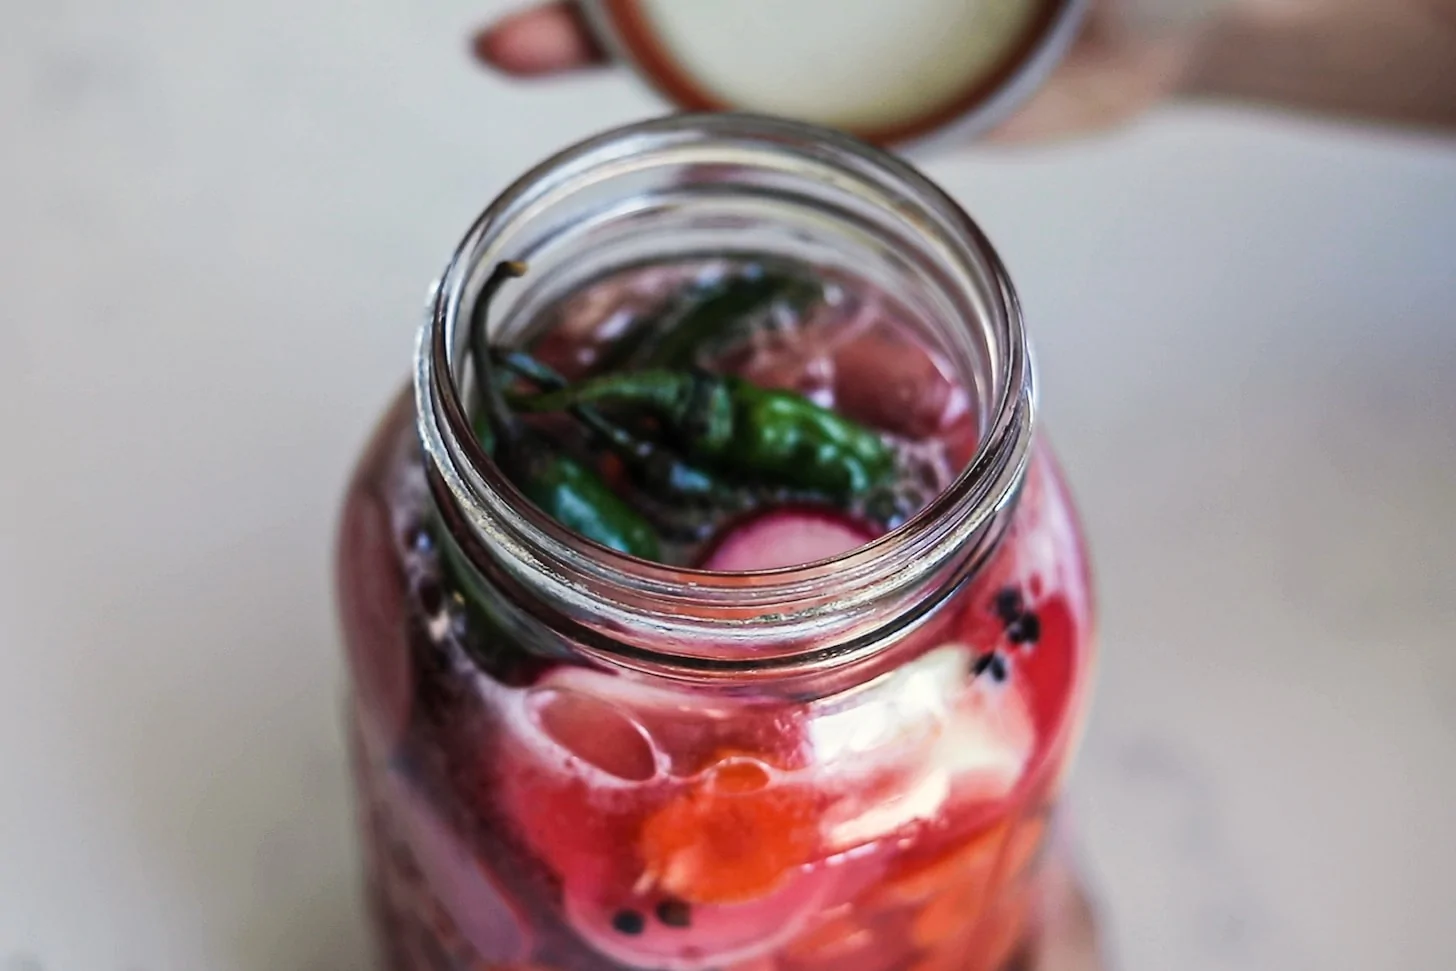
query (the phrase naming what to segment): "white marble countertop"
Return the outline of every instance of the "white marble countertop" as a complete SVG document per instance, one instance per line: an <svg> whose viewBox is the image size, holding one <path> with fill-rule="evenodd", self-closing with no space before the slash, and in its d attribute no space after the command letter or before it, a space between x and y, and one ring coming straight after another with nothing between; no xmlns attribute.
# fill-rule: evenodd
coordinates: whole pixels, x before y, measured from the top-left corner
<svg viewBox="0 0 1456 971"><path fill-rule="evenodd" d="M358 967L363 945L338 714L340 670L326 565L340 484L374 416L404 378L423 290L479 206L531 161L591 129L657 110L631 80L601 78L519 89L476 72L465 60L463 34L491 4L258 0L243 4L69 2L8 5L0 35L0 948L0 971L342 971ZM1039 346L1044 403L1096 543L1104 617L1103 683L1073 799L1127 971L1440 971L1456 967L1456 839L1450 824L1456 774L1456 145L1244 115L1170 112L1118 137L1036 153L964 153L929 165L992 234L1019 281Z"/></svg>

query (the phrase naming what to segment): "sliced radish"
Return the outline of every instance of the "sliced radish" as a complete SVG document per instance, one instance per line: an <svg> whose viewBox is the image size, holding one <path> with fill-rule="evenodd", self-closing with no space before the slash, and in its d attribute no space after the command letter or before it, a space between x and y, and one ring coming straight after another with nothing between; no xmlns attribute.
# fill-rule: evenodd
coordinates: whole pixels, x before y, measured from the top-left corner
<svg viewBox="0 0 1456 971"><path fill-rule="evenodd" d="M966 646L948 642L849 692L814 702L806 722L806 735L814 762L825 776L838 780L874 774L888 768L906 768L918 763L940 735L951 710L965 690L972 657Z"/></svg>
<svg viewBox="0 0 1456 971"><path fill-rule="evenodd" d="M614 754L590 764L581 758L563 764L553 756L561 747L574 748L560 729L551 729L550 749L532 745L532 751L546 755L548 763L570 774L588 776L584 770L594 763L610 775L604 780L593 776L595 786L649 782L639 738L646 737L654 773L659 765L670 774L688 776L697 773L724 751L751 752L779 766L794 767L801 756L802 739L795 712L774 701L718 697L647 683L634 677L608 674L579 666L563 665L548 673L534 691L564 694L574 699L589 698L616 711L614 718L600 722L584 719L583 725L603 724L602 736L613 736ZM628 725L642 734L636 739L618 733ZM535 739L539 722L534 719L525 728ZM585 746L575 745L574 754L586 753Z"/></svg>
<svg viewBox="0 0 1456 971"><path fill-rule="evenodd" d="M722 572L740 572L772 569L812 563L847 553L873 540L876 536L859 522L831 510L800 506L772 510L733 527L718 541L703 563L705 569Z"/></svg>
<svg viewBox="0 0 1456 971"><path fill-rule="evenodd" d="M1000 685L990 678L978 677L959 700L931 754L931 764L950 773L958 798L992 802L1006 797L1023 778L1035 752L1037 735L1026 691L1013 684Z"/></svg>
<svg viewBox="0 0 1456 971"><path fill-rule="evenodd" d="M641 782L651 779L657 771L656 759L651 742L643 728L623 711L608 702L584 693L557 689L545 689L534 693L530 703L538 726L555 742L574 757L619 780Z"/></svg>
<svg viewBox="0 0 1456 971"><path fill-rule="evenodd" d="M950 365L899 327L887 325L874 329L839 349L833 359L835 409L866 424L912 438L932 436L967 413L971 401L965 391L949 375Z"/></svg>

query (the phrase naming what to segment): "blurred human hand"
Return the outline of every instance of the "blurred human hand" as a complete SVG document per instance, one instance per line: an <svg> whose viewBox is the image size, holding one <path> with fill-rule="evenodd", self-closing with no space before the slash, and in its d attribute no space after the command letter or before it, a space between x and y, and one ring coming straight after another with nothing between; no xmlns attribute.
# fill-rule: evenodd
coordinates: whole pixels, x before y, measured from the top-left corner
<svg viewBox="0 0 1456 971"><path fill-rule="evenodd" d="M988 136L994 141L1015 142L1070 136L1112 127L1131 120L1171 95L1244 100L1322 113L1438 127L1456 127L1456 0L1095 0L1075 45L1046 84L1011 118ZM541 76L605 64L607 59L572 3L552 2L505 16L475 36L474 51L485 64L516 76Z"/></svg>

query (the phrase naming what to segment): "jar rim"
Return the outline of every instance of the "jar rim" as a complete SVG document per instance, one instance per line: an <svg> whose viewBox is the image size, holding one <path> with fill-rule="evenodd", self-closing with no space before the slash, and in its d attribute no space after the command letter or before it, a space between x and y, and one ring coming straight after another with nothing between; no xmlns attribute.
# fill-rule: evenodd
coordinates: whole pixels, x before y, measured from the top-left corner
<svg viewBox="0 0 1456 971"><path fill-rule="evenodd" d="M912 625L978 565L1000 536L1029 461L1035 399L1032 362L1018 299L1005 268L984 233L953 199L908 163L847 135L808 124L741 113L673 115L615 128L570 146L533 167L501 193L475 221L432 289L416 349L415 393L419 429L430 471L474 535L470 558L548 608L549 624L591 651L638 668L734 671L824 663L863 656L894 629ZM486 455L473 434L456 378L469 290L481 268L511 257L499 244L509 225L541 211L554 198L653 151L704 160L715 152L740 160L782 152L851 181L884 181L889 196L947 235L945 253L992 286L982 295L997 319L1000 386L994 389L977 450L953 482L898 528L851 552L815 563L750 572L724 573L651 563L591 542L559 525L529 503Z"/></svg>

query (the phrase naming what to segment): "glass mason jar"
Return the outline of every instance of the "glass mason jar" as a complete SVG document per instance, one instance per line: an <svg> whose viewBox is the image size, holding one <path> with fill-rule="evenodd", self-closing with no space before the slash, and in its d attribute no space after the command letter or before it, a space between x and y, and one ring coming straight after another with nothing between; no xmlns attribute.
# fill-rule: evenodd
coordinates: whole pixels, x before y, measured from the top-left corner
<svg viewBox="0 0 1456 971"><path fill-rule="evenodd" d="M678 116L611 131L552 157L508 188L473 225L431 293L418 347L413 397L401 397L382 420L349 488L342 520L337 574L351 683L349 708L371 908L390 969L990 971L1009 966L1033 925L1040 854L1084 713L1092 655L1092 609L1083 543L1055 463L1034 429L1032 367L1016 295L991 245L955 203L907 164L836 133L743 115ZM961 397L960 423L972 431L945 487L899 527L853 551L820 562L749 572L711 572L640 560L585 540L541 513L496 467L471 432L467 319L491 267L509 258L532 268L494 302L491 338L512 344L535 338L553 305L627 266L768 257L850 276L906 308L918 343L934 350ZM932 381L871 348L847 384L893 418L914 412Z"/></svg>

